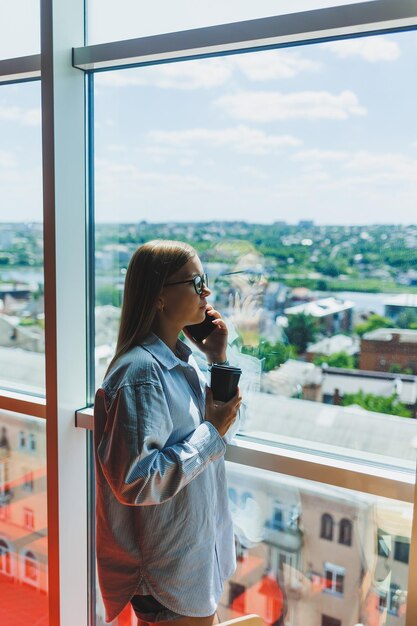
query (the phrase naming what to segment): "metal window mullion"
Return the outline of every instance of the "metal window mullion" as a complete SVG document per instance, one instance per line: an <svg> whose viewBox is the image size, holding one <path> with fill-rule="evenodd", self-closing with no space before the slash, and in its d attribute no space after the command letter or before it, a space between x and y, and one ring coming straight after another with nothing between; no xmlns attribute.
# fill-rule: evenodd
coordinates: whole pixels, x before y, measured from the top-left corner
<svg viewBox="0 0 417 626"><path fill-rule="evenodd" d="M408 578L408 582L407 605L405 626L415 626L417 623L417 593L415 592L417 581L417 479L416 481L414 496L413 516L409 563Z"/></svg>
<svg viewBox="0 0 417 626"><path fill-rule="evenodd" d="M415 0L371 0L373 1L269 17L152 36L74 48L73 53L73 65L81 70L90 71L168 62L231 53L238 53L275 47L289 46L354 36L361 36L417 28L417 5Z"/></svg>
<svg viewBox="0 0 417 626"><path fill-rule="evenodd" d="M414 473L403 471L399 469L368 466L341 458L331 459L313 453L307 454L302 451L284 450L269 445L237 438L228 447L225 458L230 462L290 476L304 480L316 481L328 485L394 499L410 503L414 501L415 478ZM93 430L93 408L85 408L76 412L76 426L81 429Z"/></svg>
<svg viewBox="0 0 417 626"><path fill-rule="evenodd" d="M0 84L7 84L31 81L40 79L41 69L41 58L40 54L0 60Z"/></svg>
<svg viewBox="0 0 417 626"><path fill-rule="evenodd" d="M71 67L71 49L74 43L84 44L84 0L41 0L41 67L44 230L46 403L49 599L49 623L58 626L87 626L87 572L86 435L73 428L73 412L80 402L86 401L86 324L85 261L86 220L85 215L85 77Z"/></svg>
<svg viewBox="0 0 417 626"><path fill-rule="evenodd" d="M31 397L31 396L14 392L9 392L5 390L1 390L0 395L0 410L10 411L34 417L42 418L46 418L46 402L44 398Z"/></svg>

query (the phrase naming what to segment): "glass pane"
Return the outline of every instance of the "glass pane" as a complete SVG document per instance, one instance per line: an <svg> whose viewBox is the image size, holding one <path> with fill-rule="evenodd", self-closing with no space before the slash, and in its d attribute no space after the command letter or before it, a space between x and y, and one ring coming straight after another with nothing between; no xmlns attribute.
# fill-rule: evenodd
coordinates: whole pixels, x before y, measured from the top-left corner
<svg viewBox="0 0 417 626"><path fill-rule="evenodd" d="M5 411L0 411L0 624L18 626L29 623L39 626L48 626L48 571L47 526L46 463L46 421L40 419Z"/></svg>
<svg viewBox="0 0 417 626"><path fill-rule="evenodd" d="M320 8L358 3L358 0L317 0L313 3L309 0L261 0L255 3L250 0L229 0L225 3L221 0L212 0L210 4L196 3L189 0L180 0L170 3L159 0L147 4L139 3L134 0L122 0L116 4L108 0L88 0L88 9L89 43L100 43L210 26L297 12Z"/></svg>
<svg viewBox="0 0 417 626"><path fill-rule="evenodd" d="M401 534L402 545L409 547L411 534L412 506L398 501L373 497L365 494L332 487L228 463L228 484L237 492L237 503L230 502L234 522L238 563L236 572L227 583L220 605L219 613L222 621L250 613L255 613L261 616L266 624L294 624L354 626L358 624L385 626L405 623L408 574L408 565L395 559L393 552L381 556L378 549L378 538L382 534L392 541ZM319 536L323 516L331 516L337 529L344 519L352 524L352 544L348 546L339 543L337 533L330 542ZM283 513L283 526L279 530L273 527L274 502L279 497ZM242 502L243 485L251 497Z"/></svg>
<svg viewBox="0 0 417 626"><path fill-rule="evenodd" d="M0 133L2 138L0 152L0 386L36 393L43 393L45 388L44 365L43 232L40 105L40 82L2 86L0 93Z"/></svg>
<svg viewBox="0 0 417 626"><path fill-rule="evenodd" d="M415 70L416 33L400 34L309 46L299 50L279 50L120 71L96 76L95 98L96 168L96 382L98 387L115 346L124 277L129 258L140 243L159 237L185 240L195 246L210 277L211 302L223 315L229 327L229 359L243 368L241 386L246 407L241 426L248 436L288 447L301 446L330 455L341 454L376 463L401 465L415 471L415 450L411 445L417 433L416 410L417 388L417 281L415 274L417 163L414 123L417 87L409 78ZM197 354L201 368L208 370L203 355Z"/></svg>
<svg viewBox="0 0 417 626"><path fill-rule="evenodd" d="M404 626L407 597L408 565L395 559L393 552L381 555L378 548L378 538L383 534L388 542L400 535L403 545L409 547L411 534L412 505L280 475L270 472L228 463L228 483L237 495L237 502L229 500L234 522L237 563L236 571L226 583L218 611L221 622L252 613L260 615L266 625L290 625L307 624L311 626L355 626L359 624L366 626ZM352 543L348 546L341 544L336 534L331 542L320 537L320 526L324 515L331 515L337 528L343 519L349 520L352 526ZM123 626L135 623L134 613L129 606L112 622L113 626ZM279 529L274 524L274 502L278 497L281 503L283 524ZM104 610L100 596L97 605L97 626L104 626ZM243 498L244 492L249 492L249 497Z"/></svg>
<svg viewBox="0 0 417 626"><path fill-rule="evenodd" d="M40 53L40 4L39 0L15 0L12 2L2 2L1 10L0 31L0 59L12 58Z"/></svg>

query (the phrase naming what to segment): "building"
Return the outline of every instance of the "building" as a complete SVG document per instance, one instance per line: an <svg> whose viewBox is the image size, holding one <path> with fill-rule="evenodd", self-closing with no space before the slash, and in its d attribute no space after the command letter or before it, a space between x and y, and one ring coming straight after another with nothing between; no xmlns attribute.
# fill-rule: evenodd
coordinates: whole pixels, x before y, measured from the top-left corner
<svg viewBox="0 0 417 626"><path fill-rule="evenodd" d="M400 294L387 299L384 303L385 316L386 316L396 321L400 314L407 311L411 311L417 314L417 294Z"/></svg>
<svg viewBox="0 0 417 626"><path fill-rule="evenodd" d="M393 366L399 366L410 369L413 374L417 374L417 330L404 330L396 328L389 329L381 328L364 334L361 341L359 360L359 368L365 370L382 371L389 372Z"/></svg>
<svg viewBox="0 0 417 626"><path fill-rule="evenodd" d="M397 395L400 402L404 404L412 411L414 416L417 416L417 376L374 371L356 370L328 367L322 366L323 378L322 376L321 387L323 402L333 404L340 402L344 395L349 394L354 394L360 391L366 394L370 394L382 397L388 397L393 395Z"/></svg>
<svg viewBox="0 0 417 626"><path fill-rule="evenodd" d="M255 608L267 624L294 624L351 626L358 623L394 626L404 623L411 520L411 509L405 517L401 505L393 501L383 501L354 492L339 492L315 483L307 484L291 477L266 474L257 469L230 465L228 469L229 496L236 529L238 561L237 571L226 587L221 604L225 615L231 618ZM332 407L329 415L324 415L319 404L278 398L275 415L270 414L261 424L254 417L246 432L246 436L261 437L260 428L265 427L264 437L275 437L283 445L290 445L291 439L282 435L290 430L296 436L308 431L312 445L328 451L333 450L334 438L322 426L332 424L340 433L339 443L346 452L353 445L368 451L370 431L378 425L382 437L391 439L386 454L394 456L404 454L413 464L416 452L410 447L404 450L402 434L392 429L392 417ZM271 397L261 393L253 399L253 410L272 406ZM417 430L415 422L404 420L400 424L411 434ZM369 448L368 458L376 459Z"/></svg>
<svg viewBox="0 0 417 626"><path fill-rule="evenodd" d="M316 357L321 356L325 357L342 352L352 356L358 354L359 350L359 342L356 338L341 334L337 334L330 337L327 337L319 341L309 345L306 351L306 357L309 362L313 362Z"/></svg>
<svg viewBox="0 0 417 626"><path fill-rule="evenodd" d="M44 593L48 591L47 542L46 471L46 435L44 422L38 419L21 416L17 419L12 413L2 411L0 416L0 574L5 578L36 589ZM45 610L47 600L44 598Z"/></svg>
<svg viewBox="0 0 417 626"><path fill-rule="evenodd" d="M333 335L343 331L350 332L352 328L352 318L354 306L354 302L347 300L343 300L333 297L329 297L314 301L289 307L284 310L286 316L296 315L300 313L314 317L317 321L320 331L327 335Z"/></svg>

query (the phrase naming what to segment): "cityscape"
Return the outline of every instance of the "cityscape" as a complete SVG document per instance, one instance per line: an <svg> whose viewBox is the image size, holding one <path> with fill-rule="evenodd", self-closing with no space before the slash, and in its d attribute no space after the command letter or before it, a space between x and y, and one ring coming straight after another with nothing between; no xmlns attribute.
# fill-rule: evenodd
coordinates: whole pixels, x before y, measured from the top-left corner
<svg viewBox="0 0 417 626"><path fill-rule="evenodd" d="M95 361L97 386L114 351L126 269L131 255L140 243L156 238L184 239L195 247L209 276L210 302L221 312L229 326L229 360L241 366L244 403L239 430L245 437L283 447L300 447L322 454L335 454L413 472L415 468L417 433L417 229L415 225L373 225L361 226L319 225L307 219L294 224L285 223L211 222L95 224ZM391 626L404 624L412 511L405 503L384 499L228 464L228 481L230 504L235 525L238 568L226 586L219 610L222 620L254 611L269 625L290 626L307 623L316 626ZM0 583L19 581L27 593L35 594L40 617L45 607L47 590L46 431L36 418L16 417L3 411L0 417ZM44 391L44 335L42 225L38 223L1 223L0 228L0 376L2 386L41 395ZM113 626L126 626L134 623L130 609L126 609ZM207 367L197 348L194 354L203 372ZM103 620L103 607L98 596L97 621Z"/></svg>

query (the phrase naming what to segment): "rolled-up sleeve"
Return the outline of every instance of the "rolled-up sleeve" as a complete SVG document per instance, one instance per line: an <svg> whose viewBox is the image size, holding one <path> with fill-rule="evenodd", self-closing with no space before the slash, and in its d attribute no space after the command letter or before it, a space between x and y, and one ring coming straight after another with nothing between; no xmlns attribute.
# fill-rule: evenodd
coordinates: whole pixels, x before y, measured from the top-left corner
<svg viewBox="0 0 417 626"><path fill-rule="evenodd" d="M224 454L226 447L225 443L213 425L208 422L203 422L183 440L173 445L167 446L167 442L173 430L173 424L162 387L151 381L119 388L114 399L108 408L103 400L103 390L99 390L95 405L95 419L99 440L97 444L97 458L104 475L118 501L127 505L153 505L161 503L171 498L206 468L208 464L218 459Z"/></svg>

